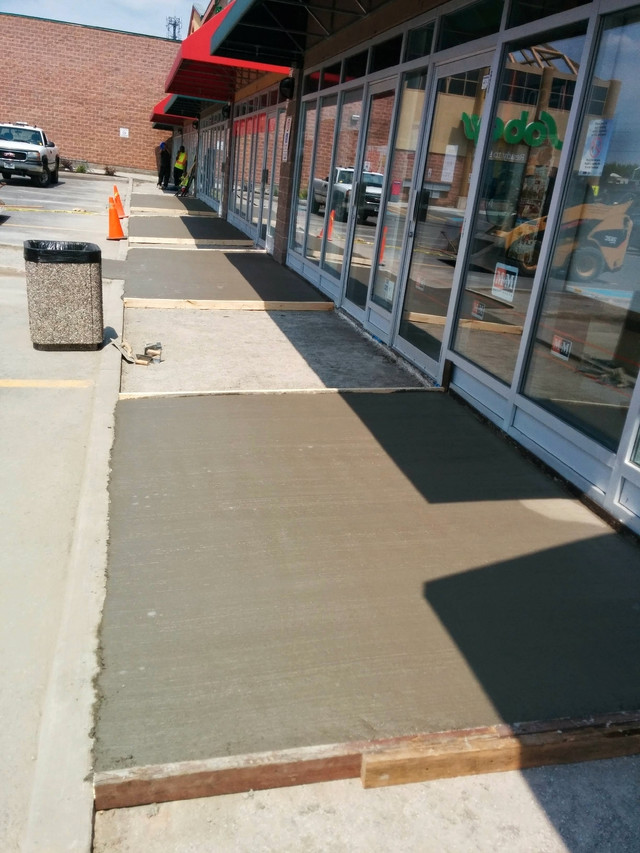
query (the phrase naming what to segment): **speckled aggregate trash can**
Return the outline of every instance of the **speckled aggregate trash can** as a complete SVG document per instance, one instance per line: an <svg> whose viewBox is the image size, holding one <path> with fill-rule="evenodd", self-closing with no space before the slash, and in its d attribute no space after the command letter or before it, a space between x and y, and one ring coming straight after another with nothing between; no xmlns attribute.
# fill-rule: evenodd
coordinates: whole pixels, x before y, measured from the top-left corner
<svg viewBox="0 0 640 853"><path fill-rule="evenodd" d="M103 338L103 325L101 249L93 243L34 240L24 241L28 309L30 333L34 348L47 350L96 349L101 345Z"/></svg>

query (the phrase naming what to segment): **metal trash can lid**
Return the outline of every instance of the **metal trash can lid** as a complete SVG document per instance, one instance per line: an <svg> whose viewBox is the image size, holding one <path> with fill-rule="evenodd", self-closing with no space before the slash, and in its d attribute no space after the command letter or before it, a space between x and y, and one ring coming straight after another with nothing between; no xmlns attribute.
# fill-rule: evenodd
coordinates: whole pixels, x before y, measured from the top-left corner
<svg viewBox="0 0 640 853"><path fill-rule="evenodd" d="M45 263L99 263L101 259L101 248L94 243L82 242L71 242L51 240L26 240L24 244L24 259L27 261Z"/></svg>

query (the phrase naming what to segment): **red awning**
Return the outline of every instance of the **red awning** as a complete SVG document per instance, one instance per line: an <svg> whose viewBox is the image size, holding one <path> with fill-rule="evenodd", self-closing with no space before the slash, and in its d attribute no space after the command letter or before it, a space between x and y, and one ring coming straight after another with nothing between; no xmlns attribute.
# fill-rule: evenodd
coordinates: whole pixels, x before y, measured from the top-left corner
<svg viewBox="0 0 640 853"><path fill-rule="evenodd" d="M165 86L166 92L210 100L227 101L232 100L237 89L255 79L260 74L271 72L286 75L290 74L288 67L210 55L210 45L212 36L234 5L235 0L231 1L226 7L216 14L183 41L167 78Z"/></svg>
<svg viewBox="0 0 640 853"><path fill-rule="evenodd" d="M164 112L169 102L173 97L173 95L168 95L154 107L150 116L150 122L168 126L183 126L187 120L184 116L174 115Z"/></svg>

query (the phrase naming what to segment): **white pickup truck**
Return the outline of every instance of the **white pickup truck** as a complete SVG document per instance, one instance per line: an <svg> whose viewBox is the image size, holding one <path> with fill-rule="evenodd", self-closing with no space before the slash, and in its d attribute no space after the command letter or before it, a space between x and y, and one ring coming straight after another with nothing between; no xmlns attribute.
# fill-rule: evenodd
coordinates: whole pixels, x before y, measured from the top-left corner
<svg viewBox="0 0 640 853"><path fill-rule="evenodd" d="M37 127L21 122L0 124L0 171L4 180L9 181L13 176L28 177L39 186L45 187L58 182L59 166L59 150L52 141L48 140L44 131Z"/></svg>
<svg viewBox="0 0 640 853"><path fill-rule="evenodd" d="M358 192L358 221L364 223L368 216L377 216L379 212L384 175L381 173L364 171L362 177ZM331 207L335 212L336 219L343 222L347 221L354 179L354 168L335 167L334 177L331 194ZM326 206L329 181L329 177L325 179L314 179L313 183L311 203L311 213L318 213L321 207Z"/></svg>

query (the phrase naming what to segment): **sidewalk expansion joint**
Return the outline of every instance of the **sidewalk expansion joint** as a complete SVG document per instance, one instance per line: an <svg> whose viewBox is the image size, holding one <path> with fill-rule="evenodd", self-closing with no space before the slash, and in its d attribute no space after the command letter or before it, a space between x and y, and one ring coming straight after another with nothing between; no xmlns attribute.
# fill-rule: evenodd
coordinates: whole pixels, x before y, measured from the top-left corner
<svg viewBox="0 0 640 853"><path fill-rule="evenodd" d="M266 311L332 311L335 307L333 302L327 301L292 301L274 300L270 301L252 300L230 300L165 299L125 297L124 302L125 308L181 309L208 310Z"/></svg>
<svg viewBox="0 0 640 853"><path fill-rule="evenodd" d="M229 248L236 247L254 247L254 240L226 239L201 239L185 238L145 237L129 236L129 243L136 245L156 245L160 244L167 247L174 245L179 246L188 246L192 248L207 247Z"/></svg>

